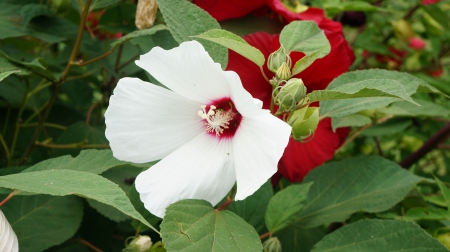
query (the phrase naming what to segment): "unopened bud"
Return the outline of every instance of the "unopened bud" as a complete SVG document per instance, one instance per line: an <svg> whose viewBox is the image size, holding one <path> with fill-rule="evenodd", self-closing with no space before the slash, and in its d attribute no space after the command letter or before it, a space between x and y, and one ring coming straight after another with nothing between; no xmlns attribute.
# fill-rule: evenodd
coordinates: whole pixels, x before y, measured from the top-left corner
<svg viewBox="0 0 450 252"><path fill-rule="evenodd" d="M132 240L130 243L126 244L126 248L121 251L124 252L147 252L149 251L152 244L151 240L149 236L143 235L144 236L132 237L131 236Z"/></svg>
<svg viewBox="0 0 450 252"><path fill-rule="evenodd" d="M297 78L293 78L286 82L286 83L280 90L276 97L277 101L277 105L280 105L286 108L294 107L296 104L305 98L307 90L302 80L302 79Z"/></svg>
<svg viewBox="0 0 450 252"><path fill-rule="evenodd" d="M263 243L264 252L281 252L282 250L281 244L277 237L271 237Z"/></svg>
<svg viewBox="0 0 450 252"><path fill-rule="evenodd" d="M292 126L292 134L294 139L298 141L304 141L311 136L312 136L318 125L319 121L319 107L306 107L301 109L300 109L293 112L288 119L288 123Z"/></svg>
<svg viewBox="0 0 450 252"><path fill-rule="evenodd" d="M156 2L156 0L139 0L138 3L136 13L135 23L137 28L141 30L153 26L156 17L158 6Z"/></svg>
<svg viewBox="0 0 450 252"><path fill-rule="evenodd" d="M0 212L0 251L5 252L18 252L19 250L18 241L17 237L8 221L2 212L1 210Z"/></svg>
<svg viewBox="0 0 450 252"><path fill-rule="evenodd" d="M283 63L279 68L276 73L277 78L281 80L288 80L291 76L291 72L290 68L287 63Z"/></svg>
<svg viewBox="0 0 450 252"><path fill-rule="evenodd" d="M394 30L395 35L400 39L406 42L410 40L409 39L415 36L415 34L411 26L406 20L402 19L399 20L391 23L393 24Z"/></svg>
<svg viewBox="0 0 450 252"><path fill-rule="evenodd" d="M276 73L283 64L284 63L286 63L289 69L291 68L292 64L290 56L288 54L287 55L283 46L281 46L278 50L270 54L268 60L268 67L271 72Z"/></svg>

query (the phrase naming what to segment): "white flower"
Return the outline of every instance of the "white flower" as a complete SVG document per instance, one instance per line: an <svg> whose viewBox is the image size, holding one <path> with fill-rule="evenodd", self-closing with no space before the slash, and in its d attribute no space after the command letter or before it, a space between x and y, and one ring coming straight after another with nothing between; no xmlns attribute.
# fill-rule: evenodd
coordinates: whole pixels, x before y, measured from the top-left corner
<svg viewBox="0 0 450 252"><path fill-rule="evenodd" d="M7 220L2 211L0 211L0 251L3 252L18 252L19 250L17 237L8 221Z"/></svg>
<svg viewBox="0 0 450 252"><path fill-rule="evenodd" d="M136 178L135 185L146 208L156 216L163 217L167 205L183 199L204 199L214 205L224 198L237 180L236 200L241 200L252 194L277 171L277 164L288 142L291 130L290 126L261 108L263 104L258 100L254 101L251 95L244 89L236 72L222 70L219 64L214 63L201 44L195 41L182 43L179 47L167 51L158 47L154 48L148 53L140 57L136 64L147 71L170 90L133 78L124 78L119 81L106 112L106 134L115 158L137 163L142 163L162 159L160 162L143 172Z"/></svg>

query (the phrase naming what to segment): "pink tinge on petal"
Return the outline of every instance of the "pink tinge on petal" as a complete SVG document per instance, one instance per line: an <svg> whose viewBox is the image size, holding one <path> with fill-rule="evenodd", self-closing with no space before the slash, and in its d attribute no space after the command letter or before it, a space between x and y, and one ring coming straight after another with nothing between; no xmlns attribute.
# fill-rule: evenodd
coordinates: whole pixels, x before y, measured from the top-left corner
<svg viewBox="0 0 450 252"><path fill-rule="evenodd" d="M409 41L409 47L416 50L421 50L425 48L426 46L426 45L425 41L418 37L411 37Z"/></svg>

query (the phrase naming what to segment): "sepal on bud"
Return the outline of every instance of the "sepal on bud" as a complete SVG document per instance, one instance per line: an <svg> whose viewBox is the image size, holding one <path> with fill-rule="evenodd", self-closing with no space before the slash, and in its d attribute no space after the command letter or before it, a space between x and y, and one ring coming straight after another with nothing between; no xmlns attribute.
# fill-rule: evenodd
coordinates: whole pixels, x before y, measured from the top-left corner
<svg viewBox="0 0 450 252"><path fill-rule="evenodd" d="M288 54L287 55L283 46L281 46L278 50L270 54L269 56L267 66L268 64L268 69L274 73L276 73L283 64L284 63L286 63L289 69L291 68L292 64L291 58Z"/></svg>
<svg viewBox="0 0 450 252"><path fill-rule="evenodd" d="M295 140L300 141L305 141L314 134L319 122L319 107L306 107L301 109L300 109L293 112L288 119L288 124L292 126L292 135Z"/></svg>
<svg viewBox="0 0 450 252"><path fill-rule="evenodd" d="M285 108L295 108L295 105L306 97L307 89L304 84L302 80L303 79L293 78L291 79L285 83L285 85L280 88L278 93L276 93L276 99L275 101L277 105L282 106Z"/></svg>
<svg viewBox="0 0 450 252"><path fill-rule="evenodd" d="M282 250L281 244L277 237L271 237L263 243L263 246L264 252L281 252Z"/></svg>
<svg viewBox="0 0 450 252"><path fill-rule="evenodd" d="M147 252L149 251L151 246L152 246L152 242L149 236L143 235L144 236L132 237L126 240L126 248L123 249L122 252ZM127 244L127 241L131 238L133 240Z"/></svg>
<svg viewBox="0 0 450 252"><path fill-rule="evenodd" d="M291 76L291 72L290 67L285 61L278 69L276 72L276 75L278 79L283 80L288 80Z"/></svg>

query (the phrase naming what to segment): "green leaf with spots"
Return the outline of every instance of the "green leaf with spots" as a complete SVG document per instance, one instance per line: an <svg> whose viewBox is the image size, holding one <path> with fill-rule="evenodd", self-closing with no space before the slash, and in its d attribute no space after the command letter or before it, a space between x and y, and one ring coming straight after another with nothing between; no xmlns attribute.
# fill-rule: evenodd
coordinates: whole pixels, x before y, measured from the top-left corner
<svg viewBox="0 0 450 252"><path fill-rule="evenodd" d="M202 200L181 200L167 207L165 216L161 226L161 232L164 245L167 251L180 251L191 252L204 251L227 252L231 251L236 252L262 252L262 245L258 235L254 228L238 216L230 211L218 211L213 208L210 203Z"/></svg>

